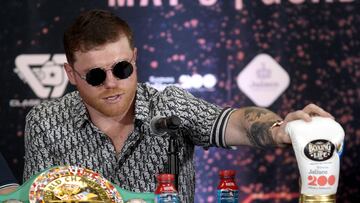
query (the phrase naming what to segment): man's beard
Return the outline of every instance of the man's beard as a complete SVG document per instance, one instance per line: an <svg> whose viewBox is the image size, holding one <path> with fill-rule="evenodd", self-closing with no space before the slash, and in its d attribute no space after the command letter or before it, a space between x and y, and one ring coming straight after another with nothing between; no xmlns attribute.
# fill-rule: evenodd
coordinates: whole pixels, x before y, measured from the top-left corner
<svg viewBox="0 0 360 203"><path fill-rule="evenodd" d="M118 116L122 117L126 115L129 110L129 109L134 101L135 95L136 90L132 91L128 89L125 91L119 88L108 90L107 90L95 96L87 95L89 94L80 93L86 105L104 116L109 117L118 117ZM116 103L112 104L105 101L104 98L111 96L115 96L113 95L120 95L120 99L121 100Z"/></svg>

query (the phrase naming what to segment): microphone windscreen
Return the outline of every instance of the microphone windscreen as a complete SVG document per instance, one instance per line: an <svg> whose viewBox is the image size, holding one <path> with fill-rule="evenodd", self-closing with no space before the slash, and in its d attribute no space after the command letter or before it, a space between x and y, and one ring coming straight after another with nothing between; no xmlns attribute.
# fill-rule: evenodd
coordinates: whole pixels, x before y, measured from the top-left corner
<svg viewBox="0 0 360 203"><path fill-rule="evenodd" d="M161 116L160 116L156 116L152 118L150 122L150 128L151 132L157 135L164 135L166 132L160 127L159 126L162 121L160 121L166 118Z"/></svg>

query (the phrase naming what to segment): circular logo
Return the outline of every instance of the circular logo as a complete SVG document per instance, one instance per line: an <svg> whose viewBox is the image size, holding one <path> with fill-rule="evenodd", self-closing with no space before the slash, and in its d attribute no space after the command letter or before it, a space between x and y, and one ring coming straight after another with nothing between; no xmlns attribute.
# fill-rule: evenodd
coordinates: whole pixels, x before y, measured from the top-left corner
<svg viewBox="0 0 360 203"><path fill-rule="evenodd" d="M50 169L40 174L35 180L31 186L29 192L29 199L30 203L43 202L103 202L124 203L120 195L120 194L112 184L99 174L88 169L75 166L59 166Z"/></svg>
<svg viewBox="0 0 360 203"><path fill-rule="evenodd" d="M316 140L314 140L310 142L305 146L304 151L305 155L310 159L316 161L324 161L330 159L333 155L335 148L334 144L332 143L328 140L320 139Z"/></svg>

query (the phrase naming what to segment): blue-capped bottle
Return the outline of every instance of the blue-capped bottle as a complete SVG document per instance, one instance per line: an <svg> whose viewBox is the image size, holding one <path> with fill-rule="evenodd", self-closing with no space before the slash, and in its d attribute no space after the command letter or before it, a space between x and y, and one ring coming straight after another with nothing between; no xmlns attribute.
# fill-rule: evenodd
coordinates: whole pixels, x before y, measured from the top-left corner
<svg viewBox="0 0 360 203"><path fill-rule="evenodd" d="M239 188L236 183L235 179L236 171L234 170L223 170L219 171L220 181L217 188L217 203L238 203L239 189Z"/></svg>
<svg viewBox="0 0 360 203"><path fill-rule="evenodd" d="M175 176L172 174L159 174L157 177L157 187L154 193L155 193L155 203L180 203L180 199L178 193L174 184Z"/></svg>

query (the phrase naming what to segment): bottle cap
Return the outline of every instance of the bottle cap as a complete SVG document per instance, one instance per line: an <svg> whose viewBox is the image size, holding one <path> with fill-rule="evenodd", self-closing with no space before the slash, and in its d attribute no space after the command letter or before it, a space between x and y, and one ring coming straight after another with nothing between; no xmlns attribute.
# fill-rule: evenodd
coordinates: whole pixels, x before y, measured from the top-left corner
<svg viewBox="0 0 360 203"><path fill-rule="evenodd" d="M335 194L329 195L309 195L301 194L299 200L300 203L319 203L317 202L326 203L335 203L336 201L336 196Z"/></svg>
<svg viewBox="0 0 360 203"><path fill-rule="evenodd" d="M234 170L220 170L219 175L223 177L234 177L236 173L236 171Z"/></svg>
<svg viewBox="0 0 360 203"><path fill-rule="evenodd" d="M157 176L157 180L160 181L174 181L175 179L175 178L174 174L160 174Z"/></svg>

